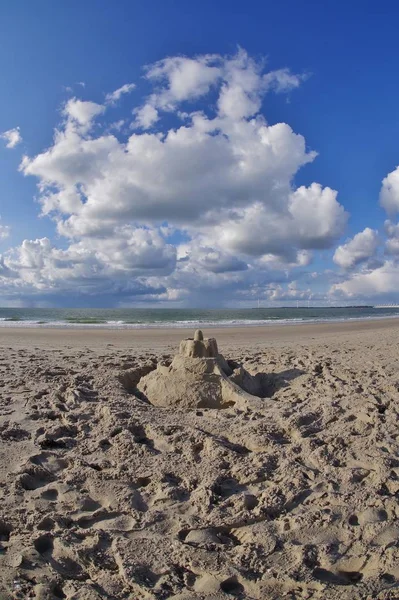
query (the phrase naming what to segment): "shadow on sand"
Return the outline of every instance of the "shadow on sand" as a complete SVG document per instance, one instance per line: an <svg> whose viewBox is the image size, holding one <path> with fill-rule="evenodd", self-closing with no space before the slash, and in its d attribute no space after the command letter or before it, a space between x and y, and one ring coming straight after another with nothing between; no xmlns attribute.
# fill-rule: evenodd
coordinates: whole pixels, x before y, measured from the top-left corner
<svg viewBox="0 0 399 600"><path fill-rule="evenodd" d="M258 373L253 376L258 382L262 397L270 398L281 389L289 386L291 382L302 375L307 373L301 369L293 368L276 373Z"/></svg>

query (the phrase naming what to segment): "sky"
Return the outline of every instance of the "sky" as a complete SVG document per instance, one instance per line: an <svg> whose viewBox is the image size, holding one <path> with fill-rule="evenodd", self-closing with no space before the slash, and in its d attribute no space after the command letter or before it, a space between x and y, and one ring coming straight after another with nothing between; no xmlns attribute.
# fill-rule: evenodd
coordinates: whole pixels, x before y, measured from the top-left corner
<svg viewBox="0 0 399 600"><path fill-rule="evenodd" d="M396 1L257 1L217 0L192 3L181 0L53 2L49 0L15 1L0 0L1 76L0 111L0 306L185 307L228 307L296 305L298 301L318 305L399 303L399 143L397 5Z"/></svg>

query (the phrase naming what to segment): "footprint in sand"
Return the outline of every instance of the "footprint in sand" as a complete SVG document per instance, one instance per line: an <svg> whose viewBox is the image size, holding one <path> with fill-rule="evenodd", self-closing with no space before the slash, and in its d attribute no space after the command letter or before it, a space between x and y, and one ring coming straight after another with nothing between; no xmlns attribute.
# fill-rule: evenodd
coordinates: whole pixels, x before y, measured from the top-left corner
<svg viewBox="0 0 399 600"><path fill-rule="evenodd" d="M29 491L35 490L55 481L66 467L68 462L54 454L45 452L31 456L27 462L22 468L19 476L16 481L16 484L21 486L24 490Z"/></svg>

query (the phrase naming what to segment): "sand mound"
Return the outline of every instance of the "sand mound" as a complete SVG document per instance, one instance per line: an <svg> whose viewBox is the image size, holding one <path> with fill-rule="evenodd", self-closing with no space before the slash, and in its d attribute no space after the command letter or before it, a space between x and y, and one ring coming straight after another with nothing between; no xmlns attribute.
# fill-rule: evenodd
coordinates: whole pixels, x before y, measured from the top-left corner
<svg viewBox="0 0 399 600"><path fill-rule="evenodd" d="M179 352L175 357L170 365L161 364L137 383L138 390L143 393L152 405L163 407L178 407L187 409L200 408L215 408L220 409L237 405L243 406L256 399L250 396L261 396L261 387L260 380L253 377L239 364L226 361L223 356L219 353L217 343L215 338L204 339L202 332L198 329L193 337L183 340L180 344Z"/></svg>

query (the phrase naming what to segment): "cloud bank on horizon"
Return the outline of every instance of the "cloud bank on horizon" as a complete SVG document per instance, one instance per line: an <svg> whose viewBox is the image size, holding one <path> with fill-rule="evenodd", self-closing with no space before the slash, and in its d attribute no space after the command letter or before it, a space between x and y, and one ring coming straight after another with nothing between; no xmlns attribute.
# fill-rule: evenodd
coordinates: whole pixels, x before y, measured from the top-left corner
<svg viewBox="0 0 399 600"><path fill-rule="evenodd" d="M305 82L307 74L295 74L286 68L267 72L265 61L256 60L240 48L234 56L209 55L168 57L144 69L144 84L151 91L138 101L140 82L128 83L106 94L102 103L72 97L66 101L51 146L34 156L21 156L20 173L37 179L40 214L54 222L54 239L26 239L0 256L0 299L4 302L52 302L58 297L106 298L108 304L125 305L147 302L193 305L246 305L258 299L277 303L308 299L317 302L357 302L377 298L392 299L399 287L399 226L393 221L399 210L399 167L383 179L379 201L388 216L383 233L368 227L342 243L349 215L338 199L338 192L318 182L296 187L294 178L301 168L317 159L317 153L307 148L304 137L285 123L269 124L261 108L266 94L289 94ZM15 152L22 139L18 126L1 134L7 148ZM127 108L123 119L112 121L112 111L122 102ZM312 262L322 255L336 268L313 268ZM0 222L0 240L9 235L8 225Z"/></svg>

